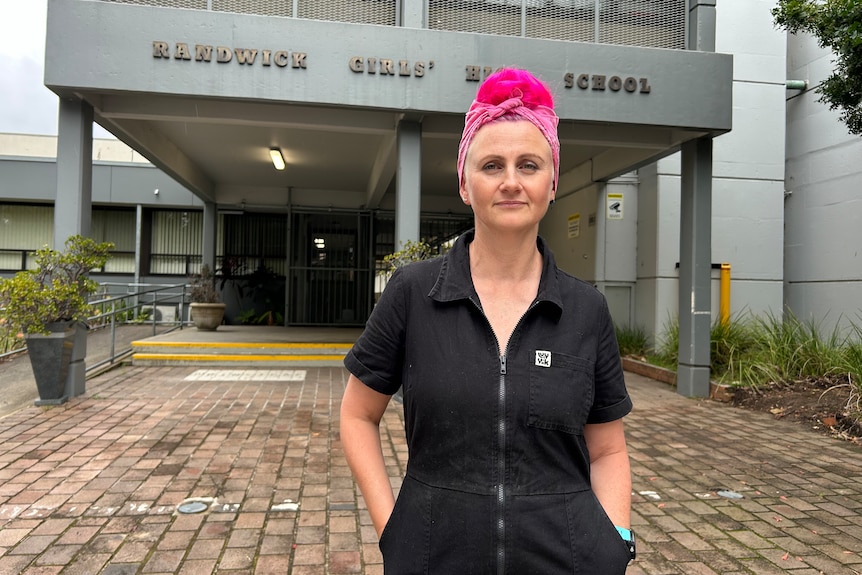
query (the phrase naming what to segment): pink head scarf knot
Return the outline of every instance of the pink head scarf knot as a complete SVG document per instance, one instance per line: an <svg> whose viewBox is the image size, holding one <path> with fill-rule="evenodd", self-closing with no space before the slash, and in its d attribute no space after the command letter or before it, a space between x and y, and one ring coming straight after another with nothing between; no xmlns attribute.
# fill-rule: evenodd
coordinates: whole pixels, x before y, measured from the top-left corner
<svg viewBox="0 0 862 575"><path fill-rule="evenodd" d="M552 108L544 105L525 103L523 93L517 88L511 91L511 96L498 104L493 104L474 100L465 117L465 125L459 147L457 163L457 172L460 186L463 180L464 167L467 151L475 135L482 126L505 117L527 120L537 127L548 142L551 150L554 170L554 178L553 189L556 190L559 178L559 165L560 145L557 133L559 119ZM486 82L492 81L496 74L489 77Z"/></svg>

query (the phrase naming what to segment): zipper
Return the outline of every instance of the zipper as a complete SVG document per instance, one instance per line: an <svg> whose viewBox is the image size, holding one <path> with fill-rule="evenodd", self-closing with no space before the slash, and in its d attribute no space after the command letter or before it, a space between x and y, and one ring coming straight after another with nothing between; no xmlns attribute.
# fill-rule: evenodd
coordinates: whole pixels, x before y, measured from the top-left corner
<svg viewBox="0 0 862 575"><path fill-rule="evenodd" d="M498 446L499 454L497 468L498 482L496 487L497 503L497 575L505 574L505 539L506 531L505 518L506 496L505 483L506 461L506 415L505 411L506 405L506 354L500 356L500 368L498 390L498 405L499 415L497 425Z"/></svg>
<svg viewBox="0 0 862 575"><path fill-rule="evenodd" d="M498 445L497 480L495 487L497 513L496 522L497 541L496 550L496 575L505 575L506 569L506 555L505 542L506 528L505 515L507 494L505 485L506 467L507 428L506 423L506 383L508 343L505 353L501 353L499 340L480 303L471 296L469 300L476 306L488 325L495 340L499 361L498 402L497 441ZM509 341L520 326L526 316L538 303L538 298L534 300L521 316L510 334Z"/></svg>

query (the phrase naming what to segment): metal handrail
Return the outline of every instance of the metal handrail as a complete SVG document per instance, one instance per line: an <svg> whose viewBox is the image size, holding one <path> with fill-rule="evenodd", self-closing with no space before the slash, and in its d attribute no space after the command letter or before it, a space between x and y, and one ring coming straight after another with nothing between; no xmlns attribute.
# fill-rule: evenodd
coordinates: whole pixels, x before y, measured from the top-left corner
<svg viewBox="0 0 862 575"><path fill-rule="evenodd" d="M108 358L87 366L86 371L89 372L105 365L115 363L118 358L128 354L132 348L124 349L118 352L116 348L116 329L118 323L151 323L154 337L160 324L170 326L164 333L183 328L188 322L184 320L188 285L184 283L178 284L150 284L105 282L99 284L101 293L110 292L111 288L125 288L127 293L115 295L106 295L95 300L89 301L90 305L102 311L87 318L87 325L98 329L109 325L111 332L110 354ZM157 306L162 304L177 305L177 319L170 322L157 320ZM0 360L25 352L26 347L0 354ZM153 311L148 319L140 319L145 317L147 308ZM122 318L119 322L118 315Z"/></svg>
<svg viewBox="0 0 862 575"><path fill-rule="evenodd" d="M102 312L88 318L88 325L96 324L108 318L111 331L110 353L108 358L96 363L87 366L86 371L94 370L106 365L112 365L118 358L131 352L131 347L120 352L116 352L116 328L118 315L132 313L135 322L144 314L147 307L151 310L151 320L153 337L157 334L157 326L167 324L173 326L164 333L183 328L184 324L187 284L160 284L118 283L106 282L99 285L103 289L109 289L113 287L125 287L129 292L125 294L106 297L89 303L95 307L102 307ZM177 320L172 322L158 321L157 316L157 306L164 303L178 304ZM126 304L117 310L118 302L125 302L130 300L131 305ZM105 305L110 305L110 311L104 311Z"/></svg>

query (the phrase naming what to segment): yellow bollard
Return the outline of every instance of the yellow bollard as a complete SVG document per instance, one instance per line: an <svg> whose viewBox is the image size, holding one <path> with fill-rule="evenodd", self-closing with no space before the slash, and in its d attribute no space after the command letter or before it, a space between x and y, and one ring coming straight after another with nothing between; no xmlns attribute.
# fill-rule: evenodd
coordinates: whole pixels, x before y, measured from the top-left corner
<svg viewBox="0 0 862 575"><path fill-rule="evenodd" d="M719 313L720 322L724 325L729 324L730 318L730 293L731 265L728 263L721 263L720 274L720 290Z"/></svg>

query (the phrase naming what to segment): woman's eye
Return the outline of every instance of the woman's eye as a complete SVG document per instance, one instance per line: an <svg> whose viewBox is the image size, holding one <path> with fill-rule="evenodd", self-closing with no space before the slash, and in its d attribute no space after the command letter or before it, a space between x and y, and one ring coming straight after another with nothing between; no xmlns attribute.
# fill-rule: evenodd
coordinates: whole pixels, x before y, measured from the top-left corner
<svg viewBox="0 0 862 575"><path fill-rule="evenodd" d="M498 168L498 164L490 162L484 165L483 164L482 170L485 171L490 171L494 170Z"/></svg>
<svg viewBox="0 0 862 575"><path fill-rule="evenodd" d="M525 170L533 171L538 170L538 166L536 163L532 162L526 162L520 167Z"/></svg>

